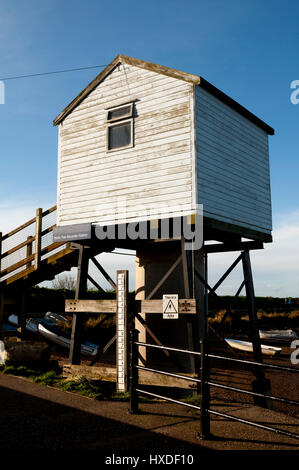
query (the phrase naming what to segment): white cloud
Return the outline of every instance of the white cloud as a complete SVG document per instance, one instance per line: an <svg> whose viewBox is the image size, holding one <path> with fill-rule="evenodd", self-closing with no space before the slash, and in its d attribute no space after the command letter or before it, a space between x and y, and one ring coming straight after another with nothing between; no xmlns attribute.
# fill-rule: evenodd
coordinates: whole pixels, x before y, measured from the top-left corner
<svg viewBox="0 0 299 470"><path fill-rule="evenodd" d="M7 200L7 201L0 203L0 231L3 235L16 228L35 216L36 210L37 207L41 207L45 210L51 207L51 203L47 201L38 201L34 204L35 203L29 201L11 200Z"/></svg>

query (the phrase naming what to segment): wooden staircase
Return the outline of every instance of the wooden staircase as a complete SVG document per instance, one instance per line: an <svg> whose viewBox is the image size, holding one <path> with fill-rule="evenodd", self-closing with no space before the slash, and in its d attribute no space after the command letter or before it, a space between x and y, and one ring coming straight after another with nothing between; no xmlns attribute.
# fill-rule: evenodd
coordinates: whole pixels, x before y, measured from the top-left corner
<svg viewBox="0 0 299 470"><path fill-rule="evenodd" d="M52 233L56 223L56 211L57 207L54 206L44 212L41 208L36 210L36 216L7 234L3 235L0 232L0 290L4 292L17 289L22 285L22 288L32 286L44 281L53 279L57 274L68 270L77 265L78 254L77 250L72 249L70 243L54 243Z"/></svg>

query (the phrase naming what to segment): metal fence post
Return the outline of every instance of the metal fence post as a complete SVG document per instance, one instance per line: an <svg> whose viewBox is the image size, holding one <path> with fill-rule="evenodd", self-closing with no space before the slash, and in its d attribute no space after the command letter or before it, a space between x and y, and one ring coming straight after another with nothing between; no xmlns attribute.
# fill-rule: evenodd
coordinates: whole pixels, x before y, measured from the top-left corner
<svg viewBox="0 0 299 470"><path fill-rule="evenodd" d="M199 439L207 439L210 435L210 417L209 413L210 401L210 396L208 380L209 380L209 360L208 356L207 339L200 339L200 354L201 352L200 360L201 364L200 371L201 391L200 406L200 428Z"/></svg>
<svg viewBox="0 0 299 470"><path fill-rule="evenodd" d="M137 367L138 363L138 346L136 343L138 340L139 335L139 331L135 329L130 331L130 408L129 410L131 414L138 413L138 392L135 390L138 386L138 371Z"/></svg>

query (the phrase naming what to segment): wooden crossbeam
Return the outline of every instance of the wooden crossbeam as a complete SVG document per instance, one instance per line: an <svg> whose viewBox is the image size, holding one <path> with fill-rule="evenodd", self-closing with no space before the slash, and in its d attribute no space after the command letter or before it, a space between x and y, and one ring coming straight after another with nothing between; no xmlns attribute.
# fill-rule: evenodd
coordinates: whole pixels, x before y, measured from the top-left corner
<svg viewBox="0 0 299 470"><path fill-rule="evenodd" d="M114 290L115 288L116 290L116 284L105 270L97 260L93 257L91 260L101 273L110 284Z"/></svg>
<svg viewBox="0 0 299 470"><path fill-rule="evenodd" d="M227 243L207 244L204 248L206 253L212 253L229 252L233 251L250 250L262 249L264 248L263 243L262 241L256 241L240 242L236 241L232 243Z"/></svg>
<svg viewBox="0 0 299 470"><path fill-rule="evenodd" d="M65 313L72 313L76 312L83 313L116 313L116 306L117 304L115 299L111 300L66 300L65 305Z"/></svg>
<svg viewBox="0 0 299 470"><path fill-rule="evenodd" d="M68 313L116 313L116 300L71 300L67 299L65 303L65 312ZM151 314L149 313L163 314L163 299L155 299L153 300L138 300L134 302L135 312ZM196 299L179 299L179 314L196 314Z"/></svg>
<svg viewBox="0 0 299 470"><path fill-rule="evenodd" d="M145 299L147 300L139 300L135 301L136 311L149 314L152 313L163 313L163 299L155 299L151 300ZM179 314L196 314L196 299L191 299L179 299Z"/></svg>
<svg viewBox="0 0 299 470"><path fill-rule="evenodd" d="M88 280L101 292L105 292L103 288L94 280L92 276L88 274L87 277Z"/></svg>

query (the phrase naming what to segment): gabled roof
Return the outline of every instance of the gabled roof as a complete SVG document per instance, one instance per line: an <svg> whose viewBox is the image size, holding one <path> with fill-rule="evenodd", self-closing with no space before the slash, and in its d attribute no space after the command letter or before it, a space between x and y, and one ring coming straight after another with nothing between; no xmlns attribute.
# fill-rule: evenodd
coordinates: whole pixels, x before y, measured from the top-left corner
<svg viewBox="0 0 299 470"><path fill-rule="evenodd" d="M122 55L118 55L110 64L94 78L61 113L54 119L53 124L55 126L62 122L66 116L72 112L75 107L79 105L85 97L101 83L109 73L110 73L120 64L127 64L145 69L200 86L212 94L232 108L252 122L270 135L274 135L274 129L261 120L256 116L227 95L222 92L200 76L183 72L170 68L145 61Z"/></svg>

